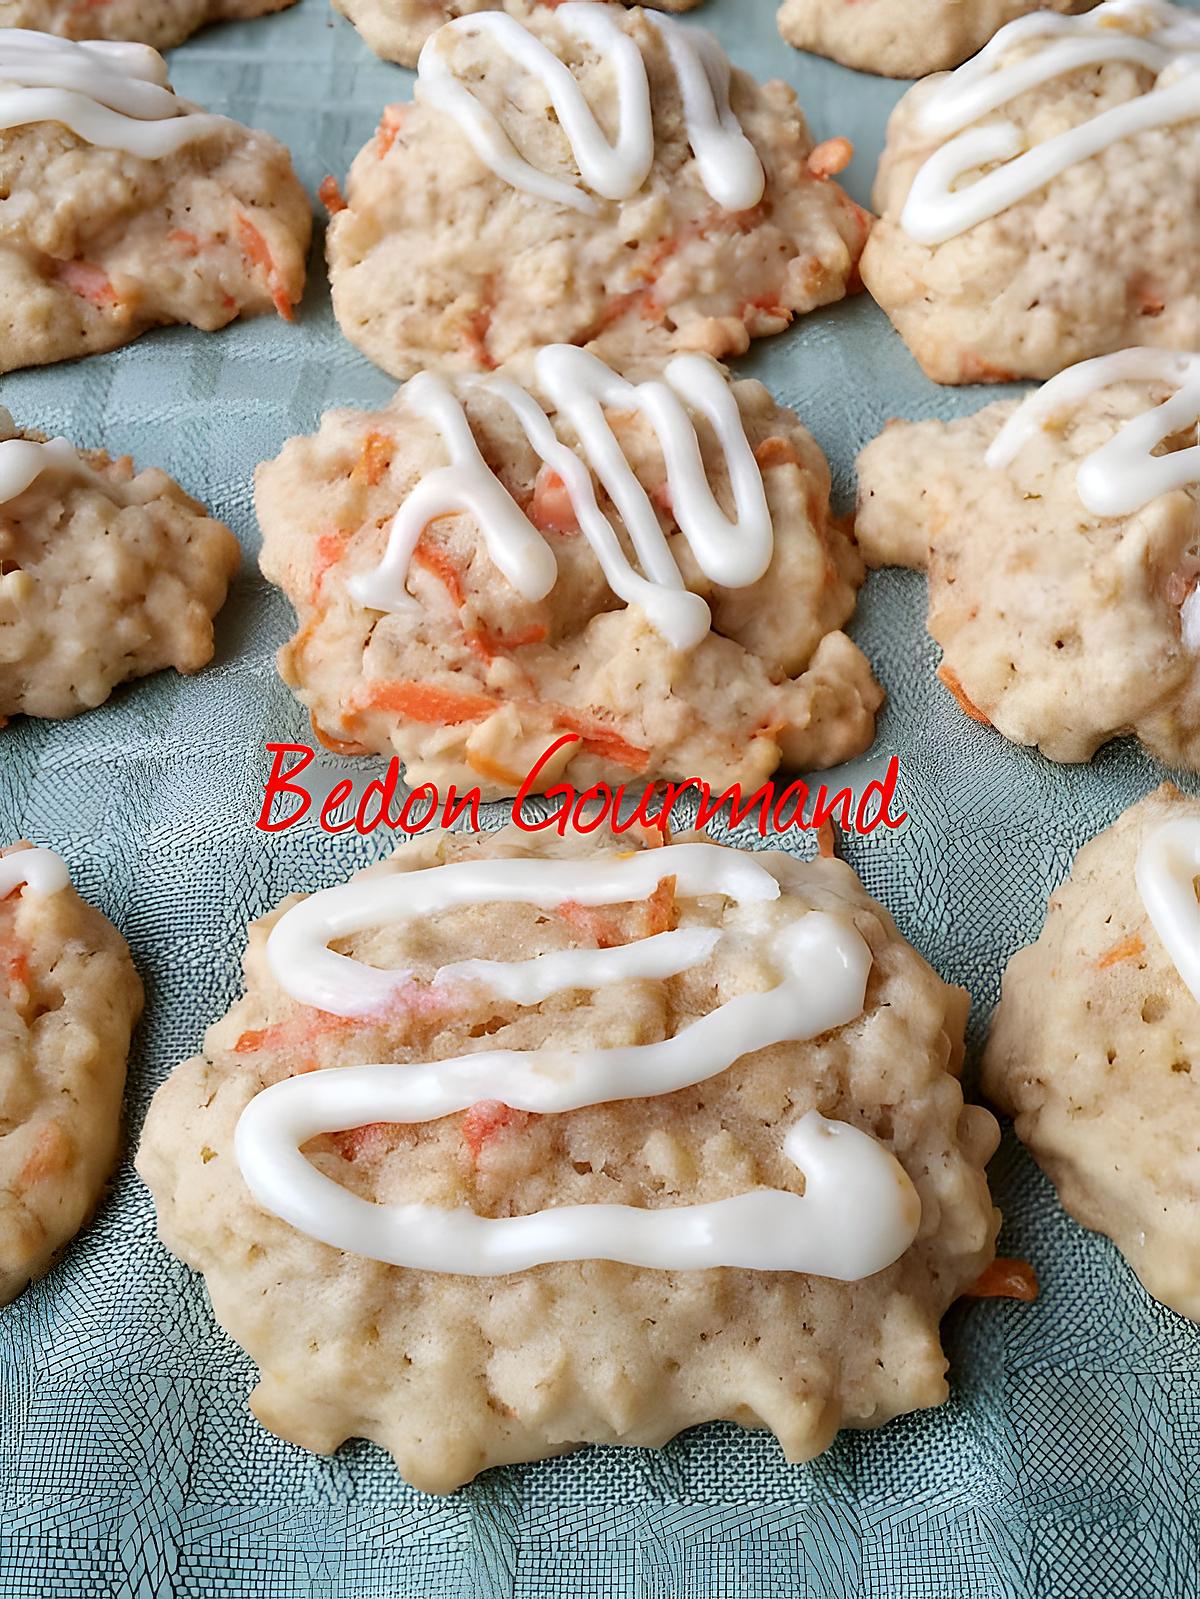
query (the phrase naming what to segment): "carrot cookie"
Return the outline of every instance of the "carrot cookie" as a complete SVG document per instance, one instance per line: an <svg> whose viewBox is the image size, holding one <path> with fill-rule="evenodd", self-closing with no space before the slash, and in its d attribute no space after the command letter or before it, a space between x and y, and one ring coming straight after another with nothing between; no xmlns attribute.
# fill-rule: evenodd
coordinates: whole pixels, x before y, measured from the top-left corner
<svg viewBox="0 0 1200 1599"><path fill-rule="evenodd" d="M0 724L17 713L59 719L103 703L117 684L172 666L186 673L197 671L213 657L213 617L222 604L239 561L239 545L228 528L213 520L164 473L154 468L136 474L128 457L113 461L104 451L78 451L64 439L17 432L8 413L0 409Z"/></svg>
<svg viewBox="0 0 1200 1599"><path fill-rule="evenodd" d="M142 1010L142 989L124 940L104 917L75 893L62 860L48 850L21 845L0 853L0 1304L6 1303L50 1267L54 1257L90 1216L117 1158L123 1089L132 1030Z"/></svg>
<svg viewBox="0 0 1200 1599"><path fill-rule="evenodd" d="M504 0L333 0L334 7L353 23L372 50L382 57L410 67L416 65L423 42L444 22L483 11L504 9ZM692 8L700 0L646 0L652 8L672 12L681 12Z"/></svg>
<svg viewBox="0 0 1200 1599"><path fill-rule="evenodd" d="M845 296L866 234L865 216L831 179L853 153L844 139L815 148L791 89L777 82L762 86L733 67L711 35L660 15L577 1L556 8L480 13L443 25L423 48L413 104L388 107L378 134L357 157L327 235L335 314L346 336L381 367L402 378L422 369L485 370L544 343L601 341L619 359L694 348L719 358L744 352L752 337L778 332L797 314Z"/></svg>
<svg viewBox="0 0 1200 1599"><path fill-rule="evenodd" d="M430 834L342 886L286 903L250 930L245 996L155 1096L138 1156L168 1247L205 1275L217 1318L262 1368L252 1408L279 1435L321 1452L359 1435L384 1445L414 1486L448 1492L490 1465L539 1458L587 1441L659 1446L681 1429L716 1417L773 1429L791 1460L812 1457L844 1426L870 1426L946 1397L939 1318L990 1262L997 1223L982 1169L997 1140L992 1116L963 1102L958 1078L967 995L940 982L842 862L736 852L699 839L631 852L629 840L535 842L512 827L494 835Z"/></svg>
<svg viewBox="0 0 1200 1599"><path fill-rule="evenodd" d="M945 653L939 675L970 716L1058 761L1084 761L1113 736L1132 732L1166 764L1200 771L1200 451L1196 444L1200 402L1200 355L1134 348L1071 368L1021 402L1003 401L955 422L894 423L861 454L857 537L868 564L925 568L929 578L929 631Z"/></svg>
<svg viewBox="0 0 1200 1599"><path fill-rule="evenodd" d="M930 377L946 384L1050 376L1074 362L1136 344L1200 351L1200 15L1156 0L1109 0L1083 17L1041 13L1012 22L976 57L950 76L934 77L911 89L893 113L875 190L878 221L862 260L863 279Z"/></svg>
<svg viewBox="0 0 1200 1599"><path fill-rule="evenodd" d="M785 40L800 49L812 51L859 70L898 78L918 77L957 66L982 47L1002 25L1035 11L1080 12L1089 9L1097 0L923 0L919 5L910 0L785 0L779 12L779 29Z"/></svg>
<svg viewBox="0 0 1200 1599"><path fill-rule="evenodd" d="M0 372L114 348L159 324L182 322L210 331L242 315L273 310L288 318L302 294L311 221L309 205L285 149L270 137L193 106L169 90L164 60L147 46L124 43L75 43L26 29L0 29L0 75L7 85L0 101L0 172L6 224L0 244Z"/></svg>
<svg viewBox="0 0 1200 1599"><path fill-rule="evenodd" d="M1200 801L1166 784L1137 804L1079 852L1067 882L1053 894L1039 940L1010 960L983 1067L987 1095L1014 1117L1018 1135L1050 1177L1071 1216L1114 1240L1151 1294L1184 1315L1200 1320L1200 1246L1198 1238L1200 1119L1195 1072L1200 1069L1200 914L1194 882L1200 870Z"/></svg>
<svg viewBox="0 0 1200 1599"><path fill-rule="evenodd" d="M524 366L456 389L429 373L412 379L382 413L328 413L316 437L293 439L256 477L263 569L297 608L299 631L280 653L280 672L309 708L325 741L350 752L399 754L411 781L477 786L494 797L512 793L552 744L533 791L557 782L695 777L758 786L781 763L806 769L835 765L869 746L881 693L861 652L842 631L864 573L854 545L829 515L829 468L810 434L756 382L731 383L716 364L696 354L675 357L657 376L633 384L584 349L549 346Z"/></svg>
<svg viewBox="0 0 1200 1599"><path fill-rule="evenodd" d="M174 47L206 23L253 18L291 5L295 0L0 0L0 27L39 29L69 39L138 41L161 50Z"/></svg>

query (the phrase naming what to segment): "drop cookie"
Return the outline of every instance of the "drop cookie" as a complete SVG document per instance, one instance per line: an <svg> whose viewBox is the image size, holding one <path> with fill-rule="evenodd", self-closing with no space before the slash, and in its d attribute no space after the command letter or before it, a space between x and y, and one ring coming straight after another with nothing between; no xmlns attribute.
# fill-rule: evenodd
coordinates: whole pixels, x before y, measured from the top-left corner
<svg viewBox="0 0 1200 1599"><path fill-rule="evenodd" d="M430 35L445 22L482 11L504 9L504 0L333 0L334 8L352 22L372 50L382 57L409 67L416 66L421 48ZM671 12L683 12L698 4L700 0L647 0L651 8Z"/></svg>
<svg viewBox="0 0 1200 1599"><path fill-rule="evenodd" d="M798 314L841 299L850 289L868 220L832 179L853 153L845 139L815 147L791 89L778 81L762 86L732 65L712 35L660 15L579 1L558 7L479 12L443 26L424 45L413 103L388 107L377 135L358 155L330 220L327 247L335 313L345 336L383 369L404 379L421 369L487 370L548 343L600 341L619 360L697 349L719 358L744 352L753 337L779 332Z"/></svg>
<svg viewBox="0 0 1200 1599"><path fill-rule="evenodd" d="M911 0L784 0L778 16L780 32L788 43L862 71L897 78L916 78L957 66L984 46L1002 25L1035 11L1078 12L1088 9L1096 0L965 0L925 0L918 6Z"/></svg>
<svg viewBox="0 0 1200 1599"><path fill-rule="evenodd" d="M154 326L182 322L210 332L241 316L273 311L290 318L303 290L311 221L310 205L283 146L271 137L185 102L168 87L164 59L145 45L104 41L79 43L23 29L0 29L0 75L7 85L0 111L0 178L7 222L0 244L0 372L122 346Z"/></svg>
<svg viewBox="0 0 1200 1599"><path fill-rule="evenodd" d="M448 1492L490 1465L541 1458L585 1442L660 1445L682 1428L717 1417L772 1429L794 1461L825 1449L840 1426L871 1426L946 1397L939 1318L990 1262L997 1223L983 1169L997 1138L989 1112L963 1103L958 1075L968 997L933 974L842 862L733 851L694 836L667 847L636 849L625 839L544 841L510 828L494 835L430 834L343 885L284 905L250 929L245 995L155 1096L138 1156L167 1246L205 1277L217 1319L260 1365L254 1413L281 1436L321 1452L362 1435L389 1449L407 1480L428 1491Z"/></svg>
<svg viewBox="0 0 1200 1599"><path fill-rule="evenodd" d="M1132 345L1200 350L1200 35L1200 15L1159 0L1108 0L1081 17L1038 13L1007 25L979 55L951 74L916 84L893 112L875 189L876 222L863 257L862 277L930 378L950 384L1050 377L1068 365Z"/></svg>
<svg viewBox="0 0 1200 1599"><path fill-rule="evenodd" d="M1004 400L957 421L895 422L862 453L856 535L868 565L909 565L929 574L928 630L944 652L939 675L968 715L1057 761L1086 761L1109 738L1131 733L1166 764L1200 771L1200 455L1195 438L1200 409L1200 355L1132 348L1067 370L1021 402Z"/></svg>
<svg viewBox="0 0 1200 1599"><path fill-rule="evenodd" d="M222 605L241 557L236 537L158 468L135 472L129 457L113 460L103 450L79 451L66 440L16 430L8 413L0 410L0 723L19 714L59 719L102 704L118 684L170 667L185 673L196 672L213 657L213 617Z"/></svg>
<svg viewBox="0 0 1200 1599"><path fill-rule="evenodd" d="M1200 802L1167 784L1132 807L1079 851L1067 881L1053 893L1040 937L1010 960L984 1060L983 1079L986 1095L1015 1118L1016 1132L1051 1179L1064 1206L1076 1220L1112 1238L1151 1294L1180 1313L1200 1321L1200 1249L1198 1238L1200 1121L1195 1074L1200 1068L1200 920L1195 883L1200 867Z"/></svg>
<svg viewBox="0 0 1200 1599"><path fill-rule="evenodd" d="M310 709L317 732L331 748L400 755L410 782L456 783L494 797L513 793L551 747L532 792L557 782L687 780L758 785L781 763L807 770L835 765L868 747L881 695L864 656L843 631L864 572L854 544L829 512L829 469L813 438L757 381L733 383L713 361L692 353L632 382L585 350L555 345L483 382L454 386L429 373L412 380L383 412L329 412L315 437L292 439L255 480L264 572L293 601L300 628L280 653L280 673Z"/></svg>
<svg viewBox="0 0 1200 1599"><path fill-rule="evenodd" d="M0 1305L8 1302L44 1271L90 1216L115 1163L119 1146L122 1099L131 1034L142 1010L142 988L123 938L101 913L77 896L63 862L49 850L20 845L0 852Z"/></svg>
<svg viewBox="0 0 1200 1599"><path fill-rule="evenodd" d="M0 0L0 28L24 28L43 31L73 40L135 41L162 50L174 47L206 24L252 18L283 9L296 0Z"/></svg>

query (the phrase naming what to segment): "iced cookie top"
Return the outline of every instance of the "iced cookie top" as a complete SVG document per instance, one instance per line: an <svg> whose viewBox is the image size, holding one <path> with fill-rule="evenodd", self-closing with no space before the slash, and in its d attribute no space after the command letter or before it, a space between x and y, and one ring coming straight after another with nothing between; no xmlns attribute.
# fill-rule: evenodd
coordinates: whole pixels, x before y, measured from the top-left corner
<svg viewBox="0 0 1200 1599"><path fill-rule="evenodd" d="M1200 18L1162 0L1106 0L1094 10L1076 17L1039 12L1006 25L980 53L954 72L918 90L917 131L942 143L917 172L900 217L907 236L927 246L944 243L1034 193L1067 169L1137 133L1200 117ZM1147 91L1105 109L1077 125L1039 139L1003 113L1021 96L1064 75L1111 62L1134 63L1155 75Z"/></svg>
<svg viewBox="0 0 1200 1599"><path fill-rule="evenodd" d="M26 29L0 29L0 128L10 129L38 122L60 122L89 144L152 160L173 154L190 141L229 123L226 118L197 110L182 100L168 87L166 62L155 50L141 44L107 41L77 42Z"/></svg>

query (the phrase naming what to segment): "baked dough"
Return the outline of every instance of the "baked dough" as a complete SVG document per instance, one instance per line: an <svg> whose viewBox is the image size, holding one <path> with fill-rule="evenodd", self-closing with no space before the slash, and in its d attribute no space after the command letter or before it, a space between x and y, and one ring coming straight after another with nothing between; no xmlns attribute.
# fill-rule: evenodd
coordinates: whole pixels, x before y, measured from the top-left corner
<svg viewBox="0 0 1200 1599"><path fill-rule="evenodd" d="M333 0L334 8L351 21L373 51L382 57L410 67L415 65L424 41L445 21L484 10L503 9L503 0ZM647 0L651 8L671 12L683 12L698 4L700 0Z"/></svg>
<svg viewBox="0 0 1200 1599"><path fill-rule="evenodd" d="M1200 350L1200 119L1195 112L1115 138L1086 159L1073 159L1058 173L997 211L930 243L915 234L958 208L963 219L979 186L1014 173L1018 163L990 160L952 178L953 196L947 201L931 161L944 162L954 140L1012 138L1011 148L1042 157L1077 128L1092 138L1103 117L1147 113L1189 92L1182 67L1200 51L1200 17L1176 7L1173 14L1195 29L1194 53L1164 43L1161 70L1136 59L1094 57L987 110L961 130L956 121L940 134L922 126L922 118L979 70L974 60L950 77L932 77L909 90L892 114L874 191L877 220L862 259L862 279L930 378L952 384L1049 377L1075 362L1133 345ZM1155 13L1104 5L1069 22L1078 32L1065 41L1093 40L1100 50L1126 37L1139 50ZM1040 55L1045 44L1018 33L996 59L997 70L973 94L999 81L999 71ZM915 183L927 184L935 200L910 211Z"/></svg>
<svg viewBox="0 0 1200 1599"><path fill-rule="evenodd" d="M286 8L296 0L0 0L0 26L41 30L71 39L133 40L164 50L178 45L199 28L210 23L247 19Z"/></svg>
<svg viewBox="0 0 1200 1599"><path fill-rule="evenodd" d="M0 1305L8 1302L48 1267L91 1214L117 1159L126 1064L132 1030L142 1010L142 989L124 940L104 916L76 894L56 857L36 851L39 866L61 874L61 887L11 883L12 869L3 863L32 849L24 843L0 852Z"/></svg>
<svg viewBox="0 0 1200 1599"><path fill-rule="evenodd" d="M915 78L958 66L982 47L1003 24L1034 11L1079 12L1089 9L1097 0L922 0L916 5L913 0L785 0L779 11L779 28L784 39L795 47L820 54L862 71L898 78Z"/></svg>
<svg viewBox="0 0 1200 1599"><path fill-rule="evenodd" d="M1130 422L1164 401L1170 390L1154 380L1127 380L1099 389L1077 406L1066 406L1030 438L1007 466L989 467L985 456L1018 403L1006 400L954 421L894 422L860 455L857 539L869 566L900 565L927 570L929 585L928 631L945 652L939 675L969 715L1056 761L1086 761L1108 738L1131 733L1168 765L1200 770L1200 649L1184 614L1200 573L1200 481L1154 493L1144 505L1123 515L1099 515L1081 502L1078 469ZM1168 455L1195 445L1195 424L1164 441Z"/></svg>
<svg viewBox="0 0 1200 1599"><path fill-rule="evenodd" d="M383 369L403 379L419 369L487 370L548 342L583 343L596 338L619 363L693 348L720 358L745 352L752 338L781 331L798 314L843 298L851 285L869 220L830 177L850 159L850 144L838 139L816 148L790 88L777 81L762 86L735 68L730 91L732 107L766 174L760 200L732 211L712 199L690 150L677 75L651 13L584 7L616 21L641 53L649 81L653 158L644 181L624 200L579 191L572 149L540 78L515 66L489 33L448 26L439 33L438 57L515 140L528 166L576 186L580 208L515 186L485 163L454 116L428 98L386 108L378 134L359 152L328 228L327 249L335 313L345 336ZM615 85L609 51L585 45L552 10L516 6L513 12L550 53L569 64L573 80L610 140L616 133Z"/></svg>
<svg viewBox="0 0 1200 1599"><path fill-rule="evenodd" d="M136 1164L154 1196L164 1243L205 1278L217 1319L261 1367L252 1409L278 1435L323 1453L358 1435L382 1444L415 1487L445 1493L492 1465L544 1457L585 1441L660 1445L682 1428L717 1417L773 1429L793 1461L819 1453L842 1426L869 1426L946 1397L938 1320L990 1261L997 1225L983 1170L998 1135L988 1111L964 1104L958 1079L967 994L940 982L841 861L753 855L782 884L782 897L757 914L784 918L814 907L852 921L873 956L863 1013L813 1041L760 1049L693 1090L539 1116L515 1114L495 1102L413 1127L379 1124L314 1139L306 1148L319 1169L360 1195L506 1217L560 1205L611 1202L657 1209L797 1183L780 1151L781 1126L811 1109L866 1130L896 1155L921 1197L922 1221L914 1242L890 1266L854 1283L769 1269L648 1270L606 1261L552 1262L494 1277L411 1271L320 1243L256 1203L248 1190L232 1143L241 1112L265 1086L300 1073L367 1062L443 1061L465 1051L599 1048L663 1040L725 1000L778 982L745 941L723 946L703 965L668 980L624 979L593 990L571 988L530 1005L427 986L434 969L464 957L526 961L540 952L618 947L670 927L721 926L734 912L718 894L691 899L666 878L645 903L552 911L521 903L478 903L338 940L338 948L379 968L412 968L401 1005L354 1023L295 1003L271 977L263 946L286 905L250 928L245 997L207 1033L204 1053L179 1067L153 1099ZM581 862L636 848L636 842L532 839L510 827L495 835L428 834L354 880L359 884L441 863L524 857L559 863L568 881Z"/></svg>
<svg viewBox="0 0 1200 1599"><path fill-rule="evenodd" d="M220 608L240 559L238 540L160 469L136 472L128 456L113 461L103 450L77 451L60 439L42 457L47 464L21 493L0 506L0 722L18 714L59 719L102 704L117 684L169 667L191 674L205 665L213 655L213 617ZM7 412L0 411L0 472L9 443L43 444L44 435L16 430Z"/></svg>
<svg viewBox="0 0 1200 1599"><path fill-rule="evenodd" d="M1200 1131L1195 1075L1200 1068L1200 1009L1146 913L1135 879L1136 858L1145 840L1164 822L1200 818L1200 802L1166 784L1132 807L1079 851L1068 879L1051 897L1044 927L1036 942L1010 960L982 1068L985 1093L1015 1119L1017 1134L1046 1172L1071 1216L1113 1239L1150 1293L1184 1315L1200 1320L1200 1248L1197 1243Z"/></svg>
<svg viewBox="0 0 1200 1599"><path fill-rule="evenodd" d="M410 783L454 784L493 797L514 793L543 753L568 731L580 734L543 767L534 792L567 777L579 787L601 779L640 786L659 777L758 787L782 762L802 770L835 765L869 746L881 693L861 652L843 632L864 572L854 545L829 511L829 467L809 433L754 380L732 385L751 473L762 480L775 548L766 572L750 586L724 589L706 577L676 525L662 449L646 416L625 400L606 412L655 535L662 531L687 587L708 599L714 625L691 650L676 649L637 604L621 606L557 476L539 459L511 408L482 386L463 390L466 417L514 515L528 514L526 539L549 564L553 587L540 599L526 598L505 575L483 529L502 512L441 514L452 499L430 507L395 610L365 604L351 586L366 582L373 599L393 517L449 463L445 439L404 389L381 413L328 412L316 436L293 439L256 474L256 503L263 534L262 571L284 590L297 612L298 632L279 654L280 673L311 711L316 730L331 747L400 755ZM707 419L692 414L709 484L726 514L732 511L728 462ZM586 461L574 425L539 389L536 366L522 363L496 376L525 382L554 419L554 430ZM603 508L629 549L623 522L593 478ZM745 532L734 527L721 537L736 544Z"/></svg>
<svg viewBox="0 0 1200 1599"><path fill-rule="evenodd" d="M61 120L30 121L0 131L0 190L4 195L6 224L0 244L0 372L122 346L157 324L184 323L212 332L239 316L274 311L289 319L303 291L312 212L285 148L268 135L206 113L168 91L165 64L155 53L125 43L78 44L20 29L0 32L0 75L13 84L13 103L50 72L51 87L37 91L39 106L56 99L60 115L91 131L92 143ZM160 155L133 152L154 150L182 135L178 147ZM41 58L31 73L28 43L33 40ZM74 81L89 86L69 94L62 86Z"/></svg>

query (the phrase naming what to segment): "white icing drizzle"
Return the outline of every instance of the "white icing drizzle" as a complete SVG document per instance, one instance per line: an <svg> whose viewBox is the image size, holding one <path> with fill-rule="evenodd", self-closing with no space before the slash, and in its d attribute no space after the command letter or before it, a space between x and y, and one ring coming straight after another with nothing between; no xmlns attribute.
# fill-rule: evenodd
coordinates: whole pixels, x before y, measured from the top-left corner
<svg viewBox="0 0 1200 1599"><path fill-rule="evenodd" d="M1181 977L1193 996L1200 1002L1200 904L1197 900L1195 881L1200 872L1200 818L1179 816L1160 825L1145 837L1138 854L1135 872L1137 887L1149 919Z"/></svg>
<svg viewBox="0 0 1200 1599"><path fill-rule="evenodd" d="M0 857L0 899L4 898L20 885L27 885L36 895L49 896L70 886L69 874L63 861L57 854L45 848L18 850Z"/></svg>
<svg viewBox="0 0 1200 1599"><path fill-rule="evenodd" d="M1095 515L1108 517L1132 514L1162 494L1200 481L1200 444L1158 456L1153 453L1165 440L1200 422L1200 355L1138 347L1083 362L1065 370L1026 397L1001 430L987 452L986 463L992 469L1005 469L1036 434L1054 428L1061 417L1094 394L1121 382L1150 382L1174 391L1166 400L1124 423L1109 441L1083 459L1076 473L1076 487L1082 504Z"/></svg>
<svg viewBox="0 0 1200 1599"><path fill-rule="evenodd" d="M166 157L194 138L229 123L225 117L189 110L167 85L167 68L162 56L146 45L107 41L76 42L27 29L0 29L0 128L9 129L37 122L58 121L90 144L148 159Z"/></svg>
<svg viewBox="0 0 1200 1599"><path fill-rule="evenodd" d="M588 464L558 438L547 414L527 391L509 379L493 378L480 385L510 406L537 455L563 480L581 530L597 557L611 590L627 603L639 606L656 629L675 649L692 649L707 633L712 619L706 601L687 590L648 496L628 464L603 410L639 411L650 422L662 447L674 516L706 577L726 588L749 586L765 574L773 553L773 528L762 479L731 388L714 363L698 355L678 356L665 367L664 378L632 385L589 352L565 344L541 349L535 363L538 380L556 410L574 429ZM553 552L484 461L460 400L440 378L421 373L402 389L407 406L437 426L452 462L425 477L408 496L392 520L383 562L348 582L351 595L368 608L396 612L417 607L405 586L413 552L426 527L437 517L463 510L477 520L492 559L523 598L541 600L554 585L558 568ZM713 426L724 454L736 510L732 522L718 504L707 479L696 431L682 398ZM617 508L644 572L634 570L612 525L597 501L589 465Z"/></svg>
<svg viewBox="0 0 1200 1599"><path fill-rule="evenodd" d="M300 1151L316 1135L379 1122L422 1123L497 1097L513 1109L548 1115L615 1100L656 1097L704 1082L755 1049L818 1036L861 1015L872 955L849 920L814 910L773 926L755 908L779 899L779 884L750 858L712 845L684 844L628 856L569 863L521 859L472 862L366 879L317 894L286 912L267 939L271 973L292 995L344 1016L376 1010L411 974L379 971L328 950L328 941L384 923L419 918L458 906L499 901L552 908L569 900L590 906L643 899L668 875L684 896L722 895L734 902L722 929L685 929L607 951L560 951L515 963L471 961L440 969L435 982L468 980L529 1005L561 989L687 970L706 961L721 941L751 942L770 960L780 978L771 990L740 994L665 1041L605 1050L488 1050L433 1063L325 1069L278 1082L255 1096L239 1118L234 1147L246 1183L260 1204L306 1234L338 1248L411 1269L481 1275L518 1271L552 1261L602 1258L655 1269L741 1268L808 1272L850 1281L870 1275L895 1261L914 1239L921 1214L917 1192L891 1152L863 1132L810 1111L787 1130L783 1150L805 1175L805 1196L766 1188L712 1203L653 1210L614 1205L564 1206L522 1217L494 1219L423 1204L381 1205L362 1200L322 1175Z"/></svg>
<svg viewBox="0 0 1200 1599"><path fill-rule="evenodd" d="M921 132L949 140L928 158L916 174L901 216L901 226L912 239L929 246L943 243L1028 196L1071 167L1135 133L1200 116L1200 20L1161 0L1109 0L1079 17L1037 12L1006 25L978 55L938 82L922 102L916 122ZM1156 72L1158 81L1150 91L1029 148L1018 125L1004 118L970 126L1034 87L1078 69L1116 60L1138 63ZM1001 163L964 187L954 187L966 173ZM1039 48L1012 61L1011 52L1032 43Z"/></svg>
<svg viewBox="0 0 1200 1599"><path fill-rule="evenodd" d="M642 53L622 27L620 8L573 0L556 8L555 18L567 31L607 58L615 78L619 129L615 144L607 139L570 68L517 20L498 11L475 14L448 22L428 39L419 58L415 97L451 115L485 164L513 187L585 213L595 213L598 205L581 186L536 168L522 157L497 119L470 88L457 79L444 51L456 34L485 35L497 49L545 86L585 186L610 201L629 198L643 186L653 164L654 144L649 81ZM729 107L731 64L716 39L704 30L684 27L666 18L648 18L663 37L680 85L687 135L704 188L723 209L738 211L752 208L762 197L766 180L760 160Z"/></svg>
<svg viewBox="0 0 1200 1599"><path fill-rule="evenodd" d="M0 504L6 504L28 489L42 473L55 471L93 478L98 482L102 481L80 457L72 444L61 436L42 442L13 437L0 440ZM11 428L13 424L10 413L0 406L0 426Z"/></svg>

